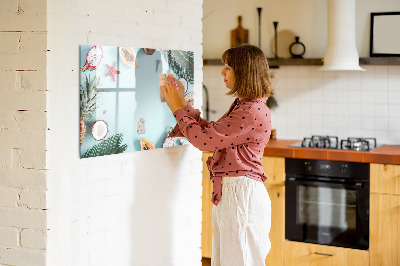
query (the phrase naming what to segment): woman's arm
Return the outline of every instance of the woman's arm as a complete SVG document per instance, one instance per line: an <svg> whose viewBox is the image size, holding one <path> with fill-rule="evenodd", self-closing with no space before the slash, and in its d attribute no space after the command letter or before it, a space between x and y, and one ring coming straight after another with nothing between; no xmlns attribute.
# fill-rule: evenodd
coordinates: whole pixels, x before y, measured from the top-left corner
<svg viewBox="0 0 400 266"><path fill-rule="evenodd" d="M176 109L174 115L178 122L180 130L193 146L194 146L202 151L209 151L217 149L222 149L232 147L250 142L256 141L255 138L256 132L260 132L255 128L266 126L262 124L257 124L253 114L249 110L239 109L232 111L228 116L221 118L218 122L212 123L205 127L203 127L194 119L189 116L181 109Z"/></svg>
<svg viewBox="0 0 400 266"><path fill-rule="evenodd" d="M184 92L185 88L180 81L173 77L168 76L167 79L164 90L169 88L170 90L168 94L168 90L165 92L163 91L164 95L166 98L167 103L170 108L177 106L184 110L188 115L194 119L203 127L208 126L210 122L200 117L200 111L191 107L185 100L184 96ZM174 128L169 135L169 137L185 137L179 129L178 123ZM174 88L178 87L177 93L175 95L175 90L171 90ZM168 104L169 100L170 104Z"/></svg>

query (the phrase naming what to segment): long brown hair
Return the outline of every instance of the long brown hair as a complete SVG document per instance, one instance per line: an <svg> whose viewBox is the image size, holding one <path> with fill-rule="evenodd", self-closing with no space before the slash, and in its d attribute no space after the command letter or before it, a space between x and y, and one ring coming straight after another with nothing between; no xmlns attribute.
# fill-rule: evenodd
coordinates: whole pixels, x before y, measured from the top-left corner
<svg viewBox="0 0 400 266"><path fill-rule="evenodd" d="M232 95L241 98L250 98L252 99L262 97L268 97L274 94L271 87L271 80L269 70L268 62L262 50L255 46L251 45L240 45L240 46L226 50L222 55L222 62L233 69L235 77L235 81L234 88L229 91L226 95Z"/></svg>

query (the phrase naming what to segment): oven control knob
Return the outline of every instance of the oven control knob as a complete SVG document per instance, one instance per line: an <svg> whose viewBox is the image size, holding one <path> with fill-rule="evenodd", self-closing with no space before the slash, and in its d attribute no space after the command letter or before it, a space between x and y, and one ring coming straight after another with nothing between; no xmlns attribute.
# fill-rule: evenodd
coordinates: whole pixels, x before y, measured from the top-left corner
<svg viewBox="0 0 400 266"><path fill-rule="evenodd" d="M312 169L311 162L305 162L305 166L307 171L311 171Z"/></svg>
<svg viewBox="0 0 400 266"><path fill-rule="evenodd" d="M340 171L341 174L344 174L345 173L347 168L347 164L342 164Z"/></svg>

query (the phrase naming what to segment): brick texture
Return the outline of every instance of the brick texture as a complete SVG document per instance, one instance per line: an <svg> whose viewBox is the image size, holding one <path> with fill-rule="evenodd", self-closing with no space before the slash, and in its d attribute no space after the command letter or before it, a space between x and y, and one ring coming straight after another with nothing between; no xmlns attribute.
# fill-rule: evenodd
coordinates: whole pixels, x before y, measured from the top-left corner
<svg viewBox="0 0 400 266"><path fill-rule="evenodd" d="M46 231L47 227L46 196L46 136L47 124L46 101L47 30L47 0L1 0L0 6L0 135L0 265L45 265Z"/></svg>

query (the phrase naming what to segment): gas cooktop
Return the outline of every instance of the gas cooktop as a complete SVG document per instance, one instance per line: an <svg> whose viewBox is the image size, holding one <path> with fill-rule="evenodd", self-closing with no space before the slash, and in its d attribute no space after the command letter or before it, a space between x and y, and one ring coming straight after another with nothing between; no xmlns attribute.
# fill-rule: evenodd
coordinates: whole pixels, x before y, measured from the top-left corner
<svg viewBox="0 0 400 266"><path fill-rule="evenodd" d="M314 135L310 137L305 137L302 142L295 143L288 146L294 147L313 148L334 149L345 150L366 151L370 151L382 145L377 145L376 138L348 137L350 138L339 140L338 136L322 136Z"/></svg>

